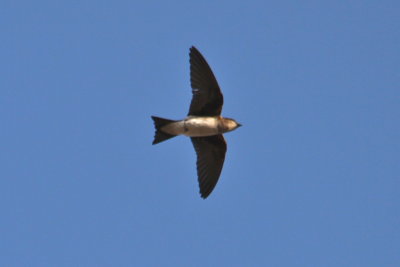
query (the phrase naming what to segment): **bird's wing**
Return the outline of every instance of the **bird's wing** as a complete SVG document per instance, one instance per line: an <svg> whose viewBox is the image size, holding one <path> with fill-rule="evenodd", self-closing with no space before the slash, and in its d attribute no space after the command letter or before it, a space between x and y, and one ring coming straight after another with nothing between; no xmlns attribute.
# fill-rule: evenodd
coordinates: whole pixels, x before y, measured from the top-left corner
<svg viewBox="0 0 400 267"><path fill-rule="evenodd" d="M224 163L227 146L223 135L213 135L215 136L201 137L192 137L191 139L197 155L197 171L201 197L205 199L210 195L217 183L221 173Z"/></svg>
<svg viewBox="0 0 400 267"><path fill-rule="evenodd" d="M211 69L206 61L199 51L193 46L190 49L190 78L192 90L193 95L188 115L197 116L217 116L221 114L223 103L223 96L220 89L216 79Z"/></svg>

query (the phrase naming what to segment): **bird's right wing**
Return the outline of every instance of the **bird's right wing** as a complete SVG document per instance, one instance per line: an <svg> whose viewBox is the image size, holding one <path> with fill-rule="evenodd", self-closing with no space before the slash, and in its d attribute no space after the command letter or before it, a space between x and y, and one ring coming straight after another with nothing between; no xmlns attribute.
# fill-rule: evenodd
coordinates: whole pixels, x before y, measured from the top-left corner
<svg viewBox="0 0 400 267"><path fill-rule="evenodd" d="M199 51L193 46L190 49L190 78L192 90L193 95L188 115L197 116L217 116L221 114L223 103L223 96L220 89L216 79L211 69L206 61Z"/></svg>

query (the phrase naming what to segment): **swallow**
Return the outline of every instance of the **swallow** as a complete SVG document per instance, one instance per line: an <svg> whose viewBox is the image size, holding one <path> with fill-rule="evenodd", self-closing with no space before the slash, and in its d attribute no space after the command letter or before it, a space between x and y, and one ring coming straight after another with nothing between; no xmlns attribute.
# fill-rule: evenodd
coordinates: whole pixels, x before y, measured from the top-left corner
<svg viewBox="0 0 400 267"><path fill-rule="evenodd" d="M223 104L223 95L216 79L210 67L205 59L199 51L192 45L189 51L190 63L190 79L192 91L192 99L187 117L182 120L173 120L152 116L155 128L155 135L153 145L174 137L180 135L184 135L190 137L197 156L197 172L201 198L205 199L209 196L215 187L219 179L223 166L227 149L227 145L222 134L228 132L235 130L242 125L233 119L221 117L221 113Z"/></svg>

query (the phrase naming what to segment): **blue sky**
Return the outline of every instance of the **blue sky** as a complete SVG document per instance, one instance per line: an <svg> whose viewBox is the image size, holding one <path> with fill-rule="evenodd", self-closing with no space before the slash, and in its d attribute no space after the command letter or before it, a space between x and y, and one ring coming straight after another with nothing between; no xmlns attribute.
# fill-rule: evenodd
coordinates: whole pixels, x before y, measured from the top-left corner
<svg viewBox="0 0 400 267"><path fill-rule="evenodd" d="M400 266L400 73L400 22L398 1L293 1L106 1L1 1L0 16L1 41L0 46L0 177L0 266L393 266ZM237 119L244 126L226 136L228 151L221 179L212 195L206 200L200 199L196 177L195 153L189 138L179 137L152 147L154 131L150 116L155 115L175 119L183 118L187 113L191 99L188 53L190 45L195 45L204 55L214 71L225 97L223 115Z"/></svg>

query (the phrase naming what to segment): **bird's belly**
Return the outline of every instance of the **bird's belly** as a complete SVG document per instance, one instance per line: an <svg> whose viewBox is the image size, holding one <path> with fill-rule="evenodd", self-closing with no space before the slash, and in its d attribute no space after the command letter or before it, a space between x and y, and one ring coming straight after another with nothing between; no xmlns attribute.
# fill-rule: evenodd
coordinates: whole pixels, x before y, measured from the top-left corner
<svg viewBox="0 0 400 267"><path fill-rule="evenodd" d="M183 120L174 122L164 126L161 130L168 134L175 135L185 135L191 137L211 136L219 134L219 120L215 117L190 117Z"/></svg>
<svg viewBox="0 0 400 267"><path fill-rule="evenodd" d="M196 118L189 118L184 120L184 130L183 134L187 136L193 137L210 136L214 135L219 134L218 125L218 119L214 117L198 117Z"/></svg>

